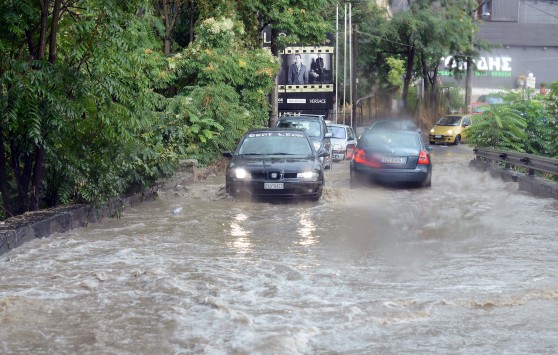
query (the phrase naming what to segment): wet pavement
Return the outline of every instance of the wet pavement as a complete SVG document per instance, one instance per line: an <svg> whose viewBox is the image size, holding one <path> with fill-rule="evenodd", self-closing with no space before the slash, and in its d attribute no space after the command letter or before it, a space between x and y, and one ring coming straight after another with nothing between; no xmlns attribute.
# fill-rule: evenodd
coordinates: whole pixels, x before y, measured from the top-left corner
<svg viewBox="0 0 558 355"><path fill-rule="evenodd" d="M224 192L224 176L218 175L180 190L161 193L159 199L125 210L121 219L111 219L26 244L1 256L3 271L0 280L0 352L6 354L343 354L460 353L553 354L558 345L558 202L518 191L516 183L505 182L468 167L473 151L465 146L435 146L433 152L434 170L431 189L373 186L349 189L348 161L337 163L326 174L326 188L320 202L277 203L233 201Z"/></svg>

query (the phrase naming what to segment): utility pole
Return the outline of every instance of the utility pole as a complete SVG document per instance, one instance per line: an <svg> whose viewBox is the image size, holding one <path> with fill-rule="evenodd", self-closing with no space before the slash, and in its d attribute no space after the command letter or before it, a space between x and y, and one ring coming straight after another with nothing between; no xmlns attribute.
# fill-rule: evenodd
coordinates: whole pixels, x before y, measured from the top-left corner
<svg viewBox="0 0 558 355"><path fill-rule="evenodd" d="M351 107L352 111L351 120L351 127L355 128L354 126L356 118L357 109L357 105L355 103L355 98L357 95L356 87L357 89L356 83L358 79L356 74L357 72L357 55L358 51L357 42L357 37L358 25L354 25L353 32L353 54L351 66L353 68L352 72L351 83L352 87L351 94Z"/></svg>
<svg viewBox="0 0 558 355"><path fill-rule="evenodd" d="M470 10L471 22L473 27L470 34L470 52L467 56L466 61L466 72L465 105L465 113L471 113L472 109L471 105L472 97L472 88L473 66L474 42L474 26L476 18L475 15L478 10L486 4L486 0L480 3L477 7ZM490 12L483 12L481 16L490 16Z"/></svg>
<svg viewBox="0 0 558 355"><path fill-rule="evenodd" d="M466 61L466 77L465 100L465 113L471 113L472 89L473 64L472 56L474 51L474 29L471 29L470 38L470 52L467 56ZM475 21L475 10L472 10L471 13L472 25Z"/></svg>

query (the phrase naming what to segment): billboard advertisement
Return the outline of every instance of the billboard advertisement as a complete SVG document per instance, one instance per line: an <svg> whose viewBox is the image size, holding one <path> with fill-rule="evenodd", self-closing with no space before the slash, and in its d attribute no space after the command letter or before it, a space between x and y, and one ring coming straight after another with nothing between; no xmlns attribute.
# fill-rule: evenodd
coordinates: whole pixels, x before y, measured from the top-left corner
<svg viewBox="0 0 558 355"><path fill-rule="evenodd" d="M279 53L282 65L278 78L279 104L279 111L301 113L311 111L319 111L325 114L329 110L333 108L334 100L334 90L333 57L334 51L333 47L323 46L319 47L290 47Z"/></svg>
<svg viewBox="0 0 558 355"><path fill-rule="evenodd" d="M526 82L528 78L535 78L535 87L539 87L540 82L544 82L551 83L558 80L558 66L554 64L558 58L558 48L552 47L547 48L543 47L510 47L497 48L493 49L489 52L484 52L475 60L476 66L473 77L473 87L478 88L507 89L514 89L522 86ZM441 60L439 70L439 74L443 82L448 82L456 80L451 77L451 73L447 69L451 64L451 57L446 57ZM459 69L465 70L465 66ZM464 83L464 77L460 83Z"/></svg>

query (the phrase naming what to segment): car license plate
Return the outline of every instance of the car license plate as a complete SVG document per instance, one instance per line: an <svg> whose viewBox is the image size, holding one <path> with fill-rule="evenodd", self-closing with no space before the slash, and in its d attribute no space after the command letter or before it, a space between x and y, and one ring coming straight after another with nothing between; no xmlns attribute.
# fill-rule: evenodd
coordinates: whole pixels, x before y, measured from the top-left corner
<svg viewBox="0 0 558 355"><path fill-rule="evenodd" d="M437 139L441 139L442 137L442 135L435 135L436 140Z"/></svg>
<svg viewBox="0 0 558 355"><path fill-rule="evenodd" d="M264 183L264 189L284 189L284 184L282 183Z"/></svg>
<svg viewBox="0 0 558 355"><path fill-rule="evenodd" d="M396 164L405 164L406 162L406 158L404 157L382 157L382 161L383 163Z"/></svg>

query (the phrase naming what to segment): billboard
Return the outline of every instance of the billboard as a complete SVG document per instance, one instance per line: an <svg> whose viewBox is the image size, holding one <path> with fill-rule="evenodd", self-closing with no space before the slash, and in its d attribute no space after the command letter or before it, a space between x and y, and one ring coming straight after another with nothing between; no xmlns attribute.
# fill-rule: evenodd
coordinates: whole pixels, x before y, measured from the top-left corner
<svg viewBox="0 0 558 355"><path fill-rule="evenodd" d="M558 48L554 47L509 47L496 48L488 52L482 52L480 56L475 60L476 64L476 69L473 76L473 87L478 88L509 89L521 87L523 82L530 78L535 78L536 82L532 84L537 88L541 82L551 83L558 80L558 66L554 64L558 58ZM446 57L441 59L441 64L439 68L439 74L443 82L450 82L455 81L447 69L451 62L451 57ZM465 79L463 78L459 83L463 83ZM464 66L459 69L465 70Z"/></svg>
<svg viewBox="0 0 558 355"><path fill-rule="evenodd" d="M296 112L301 113L311 111L319 111L324 113L333 108L335 87L334 83L333 62L334 48L327 46L319 47L289 47L280 53L280 57L282 65L278 76L279 106L279 111L288 112Z"/></svg>

